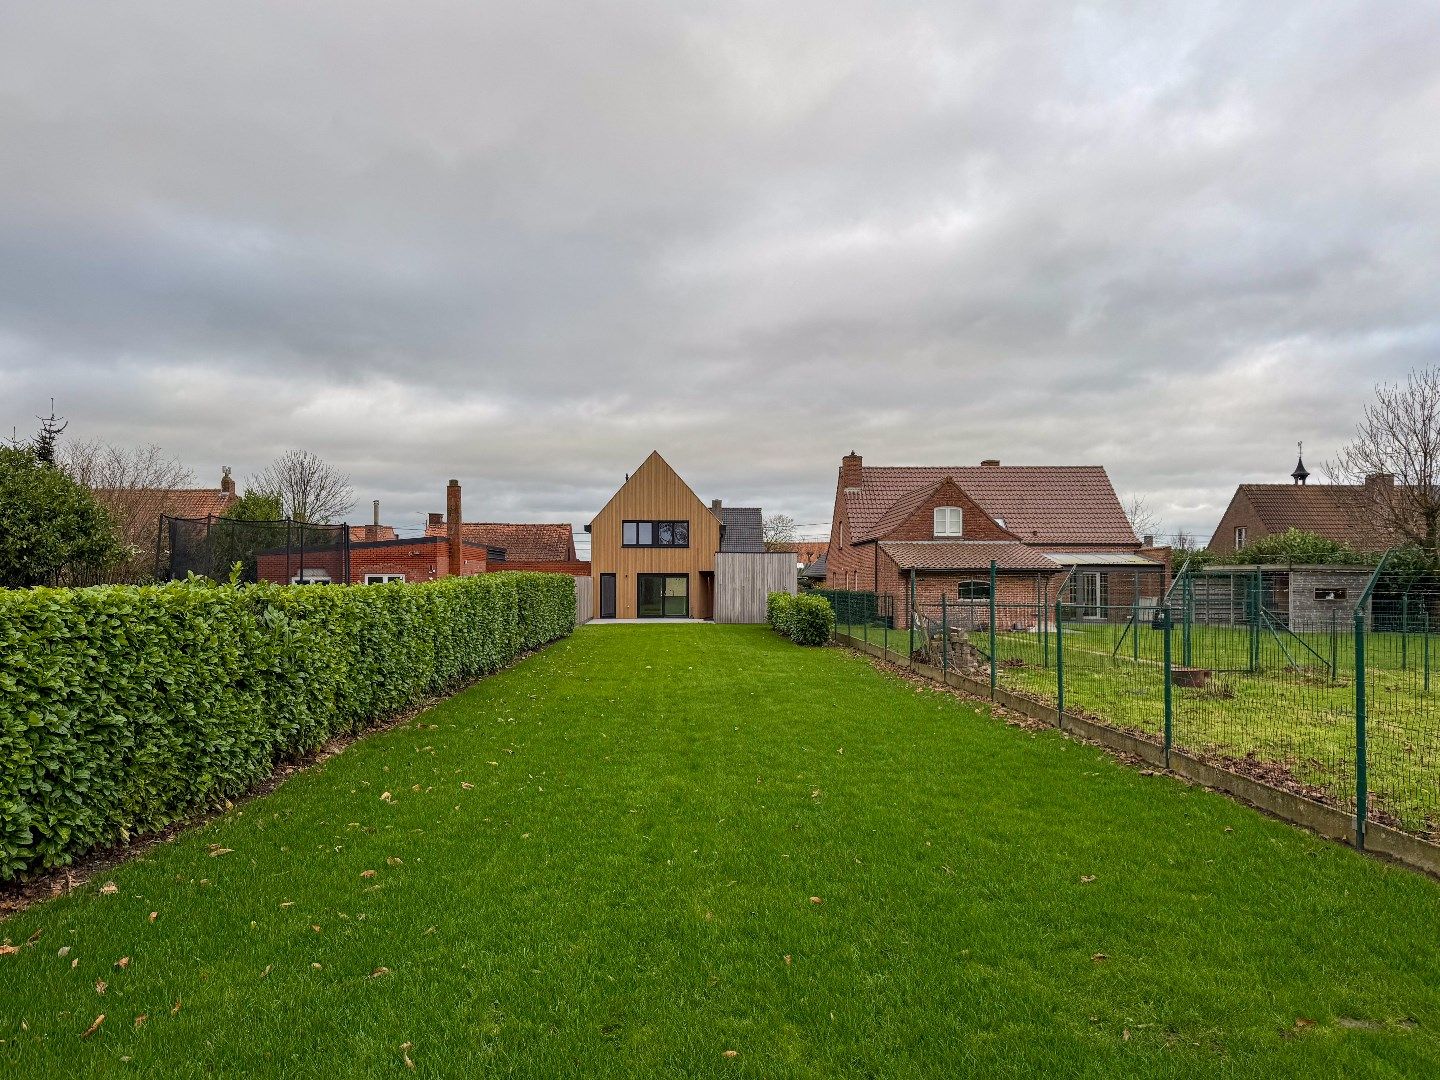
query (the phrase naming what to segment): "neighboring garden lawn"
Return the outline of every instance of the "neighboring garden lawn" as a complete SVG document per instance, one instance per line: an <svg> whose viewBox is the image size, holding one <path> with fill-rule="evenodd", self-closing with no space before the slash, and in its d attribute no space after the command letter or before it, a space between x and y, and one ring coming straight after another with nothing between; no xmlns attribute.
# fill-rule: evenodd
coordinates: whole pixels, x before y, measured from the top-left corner
<svg viewBox="0 0 1440 1080"><path fill-rule="evenodd" d="M1258 670L1251 674L1249 629L1203 625L1192 628L1192 666L1214 672L1202 688L1174 687L1174 745L1204 755L1275 763L1290 778L1314 789L1342 807L1353 808L1355 791L1355 702L1353 641L1344 622L1340 634L1262 632L1258 645ZM1375 633L1368 636L1368 773L1371 808L1381 819L1422 834L1440 832L1440 636ZM1065 625L1066 709L1159 738L1163 730L1163 635L1143 621L1138 636L1119 623ZM997 634L998 685L1054 704L1057 697L1054 630L1045 635L1008 631ZM855 635L904 655L911 645L905 630L859 626ZM1172 636L1175 668L1183 666L1180 628ZM975 645L988 650L988 634L983 629L971 635ZM916 648L925 645L917 632Z"/></svg>
<svg viewBox="0 0 1440 1080"><path fill-rule="evenodd" d="M1440 1074L1440 886L1164 777L1143 775L1057 733L1009 727L945 693L902 682L842 649L800 649L762 627L592 626L389 733L370 738L258 800L61 898L0 924L18 954L0 956L0 1071L18 1076L737 1076L1415 1076Z"/></svg>

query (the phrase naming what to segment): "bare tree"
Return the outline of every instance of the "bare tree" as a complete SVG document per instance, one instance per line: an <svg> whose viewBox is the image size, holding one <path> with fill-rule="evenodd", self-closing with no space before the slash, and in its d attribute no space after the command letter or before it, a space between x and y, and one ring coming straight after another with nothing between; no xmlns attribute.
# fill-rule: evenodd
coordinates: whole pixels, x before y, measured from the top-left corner
<svg viewBox="0 0 1440 1080"><path fill-rule="evenodd" d="M1381 541L1415 544L1435 558L1440 554L1440 369L1411 372L1404 384L1377 384L1374 401L1366 406L1353 438L1325 468L1335 482L1356 485L1365 496L1352 502L1357 526Z"/></svg>
<svg viewBox="0 0 1440 1080"><path fill-rule="evenodd" d="M287 515L295 520L316 524L327 524L344 515L353 506L355 495L349 478L309 451L291 449L284 453L268 466L247 480L248 489L256 492L280 497Z"/></svg>
<svg viewBox="0 0 1440 1080"><path fill-rule="evenodd" d="M1131 496L1124 506L1125 513L1137 538L1159 535L1162 522L1157 514L1151 509L1145 496L1137 494Z"/></svg>
<svg viewBox="0 0 1440 1080"><path fill-rule="evenodd" d="M153 444L135 447L122 447L95 440L89 440L68 444L58 455L59 465L76 481L96 491L127 492L166 490L193 486L194 480L190 469Z"/></svg>
<svg viewBox="0 0 1440 1080"><path fill-rule="evenodd" d="M796 525L793 518L784 514L774 514L763 518L762 533L766 549L771 551L784 550L784 545L794 543L796 534Z"/></svg>

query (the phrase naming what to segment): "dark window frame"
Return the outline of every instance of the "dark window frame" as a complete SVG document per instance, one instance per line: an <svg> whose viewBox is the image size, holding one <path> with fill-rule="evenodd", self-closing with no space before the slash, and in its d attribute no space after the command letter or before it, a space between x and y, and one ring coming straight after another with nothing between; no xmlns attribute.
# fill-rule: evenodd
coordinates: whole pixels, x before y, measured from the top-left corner
<svg viewBox="0 0 1440 1080"><path fill-rule="evenodd" d="M642 618L690 618L691 602L690 575L686 573L647 572L636 574L636 616ZM642 615L644 584L647 579L660 579L660 614ZM669 601L680 595L683 595L684 603L683 611L672 613L666 610ZM685 588L682 594L672 594L667 591L670 580L684 580Z"/></svg>
<svg viewBox="0 0 1440 1080"><path fill-rule="evenodd" d="M990 597L990 582L986 580L967 580L958 582L957 589L958 598L963 601L977 601L981 600L988 601ZM968 589L971 595L965 595Z"/></svg>
<svg viewBox="0 0 1440 1080"><path fill-rule="evenodd" d="M632 519L622 521L622 548L638 548L689 549L690 522L688 519ZM669 527L671 534L671 543L660 543L659 539L662 526ZM639 542L641 526L648 527L650 540L647 544ZM684 538L684 543L673 542L678 526ZM626 539L633 525L634 540Z"/></svg>

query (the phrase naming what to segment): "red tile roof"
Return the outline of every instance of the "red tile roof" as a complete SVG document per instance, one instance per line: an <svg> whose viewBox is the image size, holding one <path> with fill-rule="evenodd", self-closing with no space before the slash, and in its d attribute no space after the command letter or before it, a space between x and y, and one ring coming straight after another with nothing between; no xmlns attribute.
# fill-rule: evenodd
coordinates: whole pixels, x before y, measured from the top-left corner
<svg viewBox="0 0 1440 1080"><path fill-rule="evenodd" d="M995 560L998 570L1059 571L1063 568L1039 552L1019 542L963 541L880 541L879 548L893 559L901 570L936 571L965 571L988 570L991 561Z"/></svg>
<svg viewBox="0 0 1440 1080"><path fill-rule="evenodd" d="M569 523L479 523L463 522L461 528L462 540L485 546L505 549L507 560L531 562L568 562L577 560L572 529ZM427 527L427 535L442 536L447 534L444 524Z"/></svg>
<svg viewBox="0 0 1440 1080"><path fill-rule="evenodd" d="M1361 550L1381 550L1390 545L1382 529L1378 526L1364 486L1351 485L1241 484L1237 493L1248 500L1267 533L1283 533L1290 528L1316 533L1333 541L1348 543Z"/></svg>
<svg viewBox="0 0 1440 1080"><path fill-rule="evenodd" d="M359 525L349 525L349 538L351 543L373 541L396 540L398 536L395 527L388 525L373 526ZM366 530L374 528L378 531L372 538Z"/></svg>
<svg viewBox="0 0 1440 1080"><path fill-rule="evenodd" d="M169 489L136 488L132 489L95 489L97 501L111 511L134 517L149 517L157 520L161 514L182 518L219 517L237 501L236 493L216 489Z"/></svg>
<svg viewBox="0 0 1440 1080"><path fill-rule="evenodd" d="M826 555L828 547L828 540L816 540L814 541L804 541L780 543L772 545L772 550L794 552L797 556L797 561L807 566L811 565Z"/></svg>
<svg viewBox="0 0 1440 1080"><path fill-rule="evenodd" d="M1006 530L1030 544L1136 545L1138 541L1103 466L863 466L859 488L844 493L851 534L857 541L871 536L875 528L901 500L918 507L925 499L916 489L929 491L948 476Z"/></svg>

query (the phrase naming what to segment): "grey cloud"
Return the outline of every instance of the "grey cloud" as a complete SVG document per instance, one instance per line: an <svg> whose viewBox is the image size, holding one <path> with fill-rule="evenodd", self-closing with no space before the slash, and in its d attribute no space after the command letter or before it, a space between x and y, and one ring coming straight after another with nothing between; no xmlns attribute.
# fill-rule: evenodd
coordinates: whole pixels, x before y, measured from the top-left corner
<svg viewBox="0 0 1440 1080"><path fill-rule="evenodd" d="M376 496L398 524L440 505L444 479L461 476L476 514L586 520L628 469L658 447L705 496L757 502L811 524L828 520L837 457L853 447L875 461L1102 462L1124 492L1145 492L1171 528L1208 531L1238 480L1283 477L1300 437L1314 466L1343 441L1371 384L1437 358L1440 24L1431 4L1013 4L575 4L351 3L12 5L0 12L0 422L25 426L53 394L79 434L164 445L205 477L227 462L243 477L284 445L311 448L355 475L363 517Z"/></svg>

